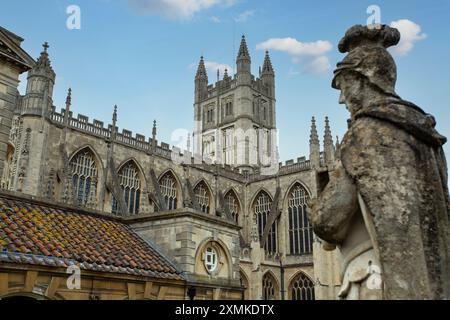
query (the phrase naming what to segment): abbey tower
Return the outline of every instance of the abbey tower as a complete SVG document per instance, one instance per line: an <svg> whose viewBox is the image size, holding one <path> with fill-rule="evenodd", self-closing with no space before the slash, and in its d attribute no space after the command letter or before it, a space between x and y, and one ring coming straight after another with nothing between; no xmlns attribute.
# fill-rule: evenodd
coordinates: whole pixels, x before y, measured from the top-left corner
<svg viewBox="0 0 450 320"><path fill-rule="evenodd" d="M217 164L223 164L238 168L242 172L253 172L261 167L270 165L270 161L278 163L277 159L275 97L275 76L268 52L267 52L258 78L251 74L251 59L244 35L241 42L236 61L236 74L232 77L228 75L228 70L225 70L222 80L218 79L215 84L208 84L208 78L203 57L201 57L195 79L195 96L194 109L197 135L194 139L196 151Z"/></svg>

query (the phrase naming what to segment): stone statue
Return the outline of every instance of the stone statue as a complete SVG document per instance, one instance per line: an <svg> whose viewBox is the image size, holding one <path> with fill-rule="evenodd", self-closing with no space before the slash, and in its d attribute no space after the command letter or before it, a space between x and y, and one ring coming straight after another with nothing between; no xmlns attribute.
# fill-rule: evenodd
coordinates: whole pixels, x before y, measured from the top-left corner
<svg viewBox="0 0 450 320"><path fill-rule="evenodd" d="M413 103L403 100L395 93L396 67L394 60L386 49L398 43L400 39L399 31L386 25L374 28L358 25L349 29L339 44L340 52L349 54L337 66L331 87L341 91L339 103L345 103L351 115L348 129L340 147L341 157L337 162L335 170L330 174L329 181L317 199L311 200L309 217L317 236L323 240L324 248L330 250L336 247L340 250L342 272L342 283L338 298L345 299L450 299L450 248L449 199L446 161L442 146L447 140L436 131L434 118Z"/></svg>

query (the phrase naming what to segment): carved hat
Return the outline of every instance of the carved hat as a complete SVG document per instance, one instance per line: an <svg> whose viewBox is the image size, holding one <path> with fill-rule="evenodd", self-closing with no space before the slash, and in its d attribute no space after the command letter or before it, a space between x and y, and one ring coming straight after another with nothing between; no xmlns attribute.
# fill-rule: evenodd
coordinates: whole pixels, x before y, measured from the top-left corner
<svg viewBox="0 0 450 320"><path fill-rule="evenodd" d="M341 53L349 52L347 56L340 62L337 65L332 83L332 88L339 89L336 83L336 77L346 71L355 72L367 78L369 82L377 87L383 92L396 96L395 89L395 85L397 76L396 67L394 60L386 48L398 44L400 37L400 32L396 29L386 25L372 26L372 28L360 25L355 25L349 29L341 40L338 47Z"/></svg>

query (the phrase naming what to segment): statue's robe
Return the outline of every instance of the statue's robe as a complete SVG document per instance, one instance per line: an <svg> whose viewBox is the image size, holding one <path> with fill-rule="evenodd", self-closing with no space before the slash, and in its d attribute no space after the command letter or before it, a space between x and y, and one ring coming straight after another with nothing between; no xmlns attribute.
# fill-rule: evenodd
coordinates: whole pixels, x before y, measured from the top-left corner
<svg viewBox="0 0 450 320"><path fill-rule="evenodd" d="M366 228L374 231L374 247L380 261L383 275L383 299L450 299L450 216L446 161L442 146L447 140L434 129L435 122L432 116L428 115L415 105L397 98L387 98L369 107L363 108L353 116L351 125L343 140L341 147L341 160L346 173L355 184L357 191L366 205L373 224Z"/></svg>

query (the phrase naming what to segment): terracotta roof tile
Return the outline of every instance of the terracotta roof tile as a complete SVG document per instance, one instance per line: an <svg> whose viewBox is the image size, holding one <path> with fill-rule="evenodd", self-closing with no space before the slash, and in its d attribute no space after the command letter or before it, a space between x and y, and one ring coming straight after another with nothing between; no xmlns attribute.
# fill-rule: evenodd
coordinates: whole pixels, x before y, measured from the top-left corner
<svg viewBox="0 0 450 320"><path fill-rule="evenodd" d="M175 279L183 279L182 275L162 256L140 237L128 226L120 222L102 217L52 207L36 203L30 200L21 200L4 195L0 195L0 262L7 262L62 267L66 267L71 264L78 264L83 269L94 271L112 272Z"/></svg>

